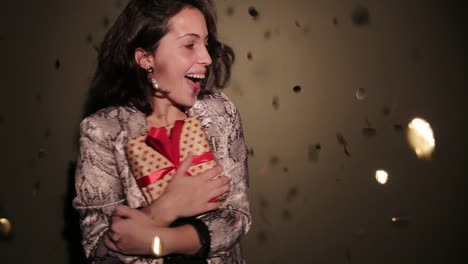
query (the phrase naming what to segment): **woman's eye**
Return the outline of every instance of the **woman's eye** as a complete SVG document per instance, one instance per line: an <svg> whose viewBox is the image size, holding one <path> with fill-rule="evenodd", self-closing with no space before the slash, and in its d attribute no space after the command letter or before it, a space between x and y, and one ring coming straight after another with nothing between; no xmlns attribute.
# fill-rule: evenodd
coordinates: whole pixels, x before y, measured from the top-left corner
<svg viewBox="0 0 468 264"><path fill-rule="evenodd" d="M185 47L189 49L193 49L194 48L194 44L192 43L190 44L185 45Z"/></svg>

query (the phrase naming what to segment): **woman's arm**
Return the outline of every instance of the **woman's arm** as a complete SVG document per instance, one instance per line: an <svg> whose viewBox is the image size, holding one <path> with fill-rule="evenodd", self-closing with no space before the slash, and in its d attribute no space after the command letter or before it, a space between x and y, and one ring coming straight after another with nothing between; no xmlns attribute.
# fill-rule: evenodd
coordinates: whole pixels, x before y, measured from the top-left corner
<svg viewBox="0 0 468 264"><path fill-rule="evenodd" d="M157 235L163 243L163 255L176 254L193 255L199 251L202 245L199 238L197 221L193 220L169 227L160 224L160 214L165 212L164 208L172 211L173 219L195 215L219 208L219 203L209 203L210 198L217 197L225 193L230 189L227 177L221 177L214 179L221 172L220 167L209 170L201 174L190 177L185 176L191 162L191 157L184 161L173 177L169 186L161 197L147 207L140 210L121 205L116 208L112 215L110 230L105 236L104 241L106 246L112 250L130 255L149 255L152 239Z"/></svg>
<svg viewBox="0 0 468 264"><path fill-rule="evenodd" d="M113 152L113 145L109 136L99 123L103 119L97 116L87 118L80 123L80 151L75 176L76 197L73 202L73 206L79 213L82 232L82 242L86 256L90 262L98 262L103 259L117 257L109 255L109 250L103 245L103 238L108 228L111 215L117 206L124 203L125 199L118 173L115 158Z"/></svg>
<svg viewBox="0 0 468 264"><path fill-rule="evenodd" d="M224 169L223 175L228 176L231 180L231 191L226 201L221 204L221 208L203 215L199 219L206 225L210 235L209 239L210 241L208 257L215 257L230 249L234 245L248 232L251 224L251 217L250 213L248 192L249 188L247 160L247 149L244 140L240 115L237 109L229 99L221 93L219 93L224 104L226 125L228 128L224 140L225 146L220 146L221 152L220 162Z"/></svg>

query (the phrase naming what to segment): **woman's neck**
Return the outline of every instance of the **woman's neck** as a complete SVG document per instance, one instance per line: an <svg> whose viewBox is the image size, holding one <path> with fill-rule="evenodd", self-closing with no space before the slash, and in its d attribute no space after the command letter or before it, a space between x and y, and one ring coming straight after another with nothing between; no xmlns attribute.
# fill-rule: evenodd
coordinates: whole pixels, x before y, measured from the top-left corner
<svg viewBox="0 0 468 264"><path fill-rule="evenodd" d="M172 124L177 120L184 120L187 116L182 109L174 105L171 101L166 98L153 98L153 113L149 115L146 119L148 127L161 127L166 126Z"/></svg>

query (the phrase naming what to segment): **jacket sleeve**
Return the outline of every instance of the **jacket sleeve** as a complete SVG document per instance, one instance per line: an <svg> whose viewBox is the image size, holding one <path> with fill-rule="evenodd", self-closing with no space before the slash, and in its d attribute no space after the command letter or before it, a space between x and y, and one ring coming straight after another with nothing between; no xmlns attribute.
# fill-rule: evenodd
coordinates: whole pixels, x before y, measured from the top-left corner
<svg viewBox="0 0 468 264"><path fill-rule="evenodd" d="M111 137L105 130L108 120L101 118L92 116L83 120L80 125L80 149L75 176L76 197L73 202L73 206L78 212L80 216L80 222L82 233L82 242L86 256L90 263L139 263L136 257L127 256L108 250L103 243L103 236L108 229L111 215L115 208L120 204L125 203L124 193L117 166L113 148L114 145Z"/></svg>
<svg viewBox="0 0 468 264"><path fill-rule="evenodd" d="M215 257L231 249L249 230L251 223L251 218L249 204L249 185L247 161L247 149L244 140L240 115L235 106L223 94L225 115L223 118L226 130L220 141L221 145L217 146L215 152L220 153L220 162L223 167L225 176L231 178L231 190L226 200L222 204L220 209L203 215L199 217L208 228L210 236L210 245L208 257Z"/></svg>

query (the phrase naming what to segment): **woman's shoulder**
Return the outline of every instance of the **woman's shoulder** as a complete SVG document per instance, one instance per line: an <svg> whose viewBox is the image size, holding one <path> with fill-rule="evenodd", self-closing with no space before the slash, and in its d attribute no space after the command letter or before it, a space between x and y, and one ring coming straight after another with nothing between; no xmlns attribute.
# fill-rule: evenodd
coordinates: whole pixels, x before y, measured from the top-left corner
<svg viewBox="0 0 468 264"><path fill-rule="evenodd" d="M85 131L88 130L105 132L107 134L115 134L119 132L122 128L122 123L129 119L129 115L136 113L138 112L135 108L127 106L112 106L100 110L86 117L81 121L80 126L81 131Z"/></svg>
<svg viewBox="0 0 468 264"><path fill-rule="evenodd" d="M213 93L208 93L201 96L198 102L199 103L200 107L210 109L216 112L221 114L224 113L231 115L233 115L237 113L237 109L233 102L222 92L211 92Z"/></svg>

